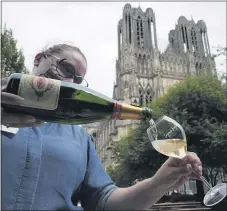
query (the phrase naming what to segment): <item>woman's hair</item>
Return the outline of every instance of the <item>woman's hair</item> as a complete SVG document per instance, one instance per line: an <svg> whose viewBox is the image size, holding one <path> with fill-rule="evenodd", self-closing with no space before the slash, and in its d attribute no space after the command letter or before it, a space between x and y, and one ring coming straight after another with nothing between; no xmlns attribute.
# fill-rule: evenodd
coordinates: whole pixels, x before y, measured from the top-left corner
<svg viewBox="0 0 227 211"><path fill-rule="evenodd" d="M80 49L74 46L67 44L57 44L59 45L55 45L47 49L42 52L43 53L48 55L48 54L50 55L54 53L61 53L62 51L69 50L73 50L79 52L81 55L85 60L87 62L85 55L82 53Z"/></svg>

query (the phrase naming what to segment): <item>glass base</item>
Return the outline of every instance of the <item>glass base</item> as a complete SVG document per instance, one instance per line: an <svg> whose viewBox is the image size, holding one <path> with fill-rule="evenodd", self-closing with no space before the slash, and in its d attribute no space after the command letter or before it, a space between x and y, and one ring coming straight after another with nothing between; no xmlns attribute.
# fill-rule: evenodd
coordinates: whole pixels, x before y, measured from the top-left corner
<svg viewBox="0 0 227 211"><path fill-rule="evenodd" d="M203 202L205 206L213 206L219 203L220 202L226 197L227 193L227 184L225 183L221 183L219 184L218 184L209 190L205 196Z"/></svg>

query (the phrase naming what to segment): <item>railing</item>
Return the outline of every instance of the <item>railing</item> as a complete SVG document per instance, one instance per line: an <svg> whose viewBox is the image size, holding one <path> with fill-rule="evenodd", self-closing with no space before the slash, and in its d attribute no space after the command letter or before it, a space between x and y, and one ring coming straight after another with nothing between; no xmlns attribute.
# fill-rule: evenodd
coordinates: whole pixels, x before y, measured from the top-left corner
<svg viewBox="0 0 227 211"><path fill-rule="evenodd" d="M154 211L201 211L210 210L212 209L204 206L199 202L183 202L181 203L162 203L153 205L149 210Z"/></svg>

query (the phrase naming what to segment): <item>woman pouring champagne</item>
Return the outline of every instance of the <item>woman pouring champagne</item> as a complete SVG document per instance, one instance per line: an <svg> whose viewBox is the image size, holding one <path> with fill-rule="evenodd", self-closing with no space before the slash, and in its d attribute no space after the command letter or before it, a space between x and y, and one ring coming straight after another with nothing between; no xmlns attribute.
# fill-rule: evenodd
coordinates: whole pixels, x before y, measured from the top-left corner
<svg viewBox="0 0 227 211"><path fill-rule="evenodd" d="M83 128L78 125L40 122L34 116L22 113L12 113L2 111L2 121L5 126L20 128L13 136L6 129L2 135L1 155L2 161L2 197L1 202L3 210L80 210L82 206L85 211L96 210L137 210L148 209L160 199L167 192L178 189L179 187L187 182L189 178L195 178L199 179L202 175L202 165L200 160L196 154L191 152L185 152L184 162L180 165L176 164L175 160L171 157L163 164L153 177L148 178L132 186L123 188L116 186L104 169L99 159L93 143L90 136ZM35 57L32 75L56 79L60 81L69 81L77 84L81 84L87 72L87 60L83 53L75 46L63 44L58 44L40 53ZM22 105L27 97L21 97L13 93L2 92L2 103L9 105ZM2 82L2 90L4 90L7 84ZM80 208L78 205L79 200L81 204Z"/></svg>

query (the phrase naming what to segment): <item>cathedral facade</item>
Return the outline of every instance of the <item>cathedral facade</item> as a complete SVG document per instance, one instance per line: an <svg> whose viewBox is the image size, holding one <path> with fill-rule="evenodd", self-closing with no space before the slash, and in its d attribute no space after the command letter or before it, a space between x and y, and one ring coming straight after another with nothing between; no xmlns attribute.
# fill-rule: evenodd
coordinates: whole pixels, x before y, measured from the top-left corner
<svg viewBox="0 0 227 211"><path fill-rule="evenodd" d="M169 32L168 36L169 40L169 44L164 52L160 52L158 48L158 37L156 29L156 21L154 12L151 8L147 8L145 12L140 8L132 8L130 4L125 4L123 11L123 17L119 22L117 27L118 37L118 58L116 62L116 81L113 88L113 99L130 104L141 106L145 106L154 99L164 94L170 86L181 80L186 76L191 75L195 75L201 72L211 72L216 73L215 62L211 54L210 49L206 26L205 22L201 20L196 23L192 20L188 20L183 16L179 17L174 29ZM127 134L129 127L133 126L135 122L130 120L113 120L92 124L84 125L88 132L93 136L97 152L105 168L113 164L111 152L113 142L119 141L121 137Z"/></svg>

